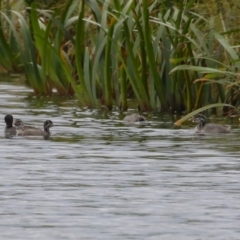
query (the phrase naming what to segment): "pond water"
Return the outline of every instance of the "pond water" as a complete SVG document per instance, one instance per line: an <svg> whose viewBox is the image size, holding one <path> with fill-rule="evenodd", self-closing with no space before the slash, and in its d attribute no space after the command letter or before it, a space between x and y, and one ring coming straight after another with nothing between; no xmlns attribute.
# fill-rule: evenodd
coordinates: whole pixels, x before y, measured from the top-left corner
<svg viewBox="0 0 240 240"><path fill-rule="evenodd" d="M240 183L239 179L240 167L240 150L239 146L240 132L238 119L227 123L232 125L232 134L212 136L196 136L193 131L194 126L191 122L180 129L173 129L174 117L163 114L144 114L149 121L144 125L126 126L121 120L125 116L117 111L91 110L78 107L77 100L57 97L37 98L31 95L31 90L21 85L1 82L0 87L0 113L1 117L0 152L1 169L0 180L0 239L185 239L239 239L240 233L239 223L240 217ZM4 119L5 114L13 114L15 118L20 118L26 123L41 127L45 119L52 119L54 126L51 130L52 135L50 140L17 137L12 139L5 139L3 134L5 126Z"/></svg>

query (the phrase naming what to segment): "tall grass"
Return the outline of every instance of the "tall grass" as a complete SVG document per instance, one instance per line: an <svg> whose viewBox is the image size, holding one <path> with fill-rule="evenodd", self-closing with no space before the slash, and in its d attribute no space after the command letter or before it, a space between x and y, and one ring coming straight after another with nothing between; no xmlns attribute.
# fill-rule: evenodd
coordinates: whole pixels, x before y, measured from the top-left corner
<svg viewBox="0 0 240 240"><path fill-rule="evenodd" d="M240 104L237 84L239 63L237 48L232 47L228 36L238 35L238 30L231 31L225 28L223 11L219 11L224 28L222 33L217 31L214 17L205 18L194 9L196 1L177 1L178 4L166 5L156 0L149 1L145 0L81 1L72 0L60 4L61 7L48 10L39 9L35 3L28 2L30 6L25 14L9 9L1 10L0 31L0 64L9 71L24 71L28 82L37 94L51 94L54 88L61 95L75 94L81 104L93 108L103 105L110 109L115 105L123 109L128 109L128 99L135 98L140 109L144 111L159 109L163 111L185 111L190 112L208 104L223 103Z"/></svg>

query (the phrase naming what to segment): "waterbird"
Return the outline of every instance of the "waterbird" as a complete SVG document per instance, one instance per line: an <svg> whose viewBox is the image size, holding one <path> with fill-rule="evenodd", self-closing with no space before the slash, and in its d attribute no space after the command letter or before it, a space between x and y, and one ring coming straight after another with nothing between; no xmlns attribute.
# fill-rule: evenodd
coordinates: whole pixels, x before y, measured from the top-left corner
<svg viewBox="0 0 240 240"><path fill-rule="evenodd" d="M10 138L17 135L18 133L17 128L13 126L13 116L9 114L7 114L4 119L6 124L6 126L4 132L6 138Z"/></svg>
<svg viewBox="0 0 240 240"><path fill-rule="evenodd" d="M21 128L17 128L18 134L18 136L42 136L45 138L43 139L48 139L51 134L49 129L53 126L53 124L51 120L46 120L43 125L43 129L38 128L34 127L30 127L24 126Z"/></svg>
<svg viewBox="0 0 240 240"><path fill-rule="evenodd" d="M31 128L36 129L36 127L32 126L27 126L29 125L26 126L24 125L22 120L20 119L15 119L14 122L14 126L18 129L22 129Z"/></svg>
<svg viewBox="0 0 240 240"><path fill-rule="evenodd" d="M125 118L123 120L127 123L142 122L146 121L146 120L142 115L136 114L133 114L125 116Z"/></svg>
<svg viewBox="0 0 240 240"><path fill-rule="evenodd" d="M207 123L207 119L206 119L205 115L201 114L194 115L193 122L199 123L198 124L195 128L195 132L200 134L209 133L216 134L225 133L229 133L231 129L231 126L221 125L222 124Z"/></svg>
<svg viewBox="0 0 240 240"><path fill-rule="evenodd" d="M28 126L24 126L22 121L20 119L16 119L14 123L15 125L16 126L11 125L13 124L13 116L9 114L5 116L6 127L5 130L5 135L6 137L21 136L43 136L44 139L48 139L51 134L49 129L53 126L53 124L51 120L46 120L43 125L43 129L38 128L36 127Z"/></svg>

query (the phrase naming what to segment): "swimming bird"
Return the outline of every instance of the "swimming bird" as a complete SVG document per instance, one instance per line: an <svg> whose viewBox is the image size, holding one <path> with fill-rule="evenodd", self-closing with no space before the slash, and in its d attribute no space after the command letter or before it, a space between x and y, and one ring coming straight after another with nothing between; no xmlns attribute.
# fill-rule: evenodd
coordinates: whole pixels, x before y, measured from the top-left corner
<svg viewBox="0 0 240 240"><path fill-rule="evenodd" d="M142 122L146 121L146 120L142 115L136 114L133 114L129 115L124 117L126 118L122 119L127 123Z"/></svg>
<svg viewBox="0 0 240 240"><path fill-rule="evenodd" d="M14 126L18 128L16 129L22 129L31 128L35 129L38 127L32 126L28 126L27 124L27 126L22 123L24 122L20 119L15 119L14 122Z"/></svg>
<svg viewBox="0 0 240 240"><path fill-rule="evenodd" d="M4 119L6 124L5 131L4 130L5 136L6 138L10 138L17 135L18 133L17 128L13 126L13 116L11 114L7 114Z"/></svg>
<svg viewBox="0 0 240 240"><path fill-rule="evenodd" d="M53 126L53 124L51 120L46 120L43 125L43 129L38 128L34 127L30 127L24 126L21 128L17 128L17 130L21 130L18 132L18 136L42 136L45 138L43 139L48 139L51 134L49 129Z"/></svg>
<svg viewBox="0 0 240 240"><path fill-rule="evenodd" d="M49 129L53 126L53 124L51 120L46 120L43 125L43 129L42 129L35 127L27 126L23 126L23 124L21 120L20 119L16 119L14 123L15 125L14 127L13 124L13 116L9 114L5 116L5 121L6 125L5 130L5 137L9 138L15 136L43 136L44 139L48 139L51 134Z"/></svg>
<svg viewBox="0 0 240 240"><path fill-rule="evenodd" d="M195 132L200 134L209 133L217 134L222 133L229 133L231 129L231 126L221 125L222 124L207 123L207 119L206 119L205 115L201 114L197 114L193 119L194 123L195 122L199 124L195 127Z"/></svg>
<svg viewBox="0 0 240 240"><path fill-rule="evenodd" d="M23 123L21 119L15 119L14 122L14 126L17 127L23 127Z"/></svg>

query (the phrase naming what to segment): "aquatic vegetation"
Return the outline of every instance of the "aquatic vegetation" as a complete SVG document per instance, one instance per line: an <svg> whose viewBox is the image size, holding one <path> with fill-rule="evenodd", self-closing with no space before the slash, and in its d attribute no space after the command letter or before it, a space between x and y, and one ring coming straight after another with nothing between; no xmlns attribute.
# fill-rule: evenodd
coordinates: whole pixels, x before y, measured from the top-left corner
<svg viewBox="0 0 240 240"><path fill-rule="evenodd" d="M110 109L116 104L120 109L128 109L128 98L136 98L138 106L144 111L159 109L163 111L185 111L189 112L209 104L224 103L239 105L238 80L239 59L236 46L233 48L233 36L240 34L238 29L227 29L225 22L224 8L220 0L216 6L221 20L222 30L216 23L214 17L207 17L200 14L196 5L196 1L177 1L177 4L165 2L160 3L156 0L149 1L145 0L81 1L69 0L49 9L42 8L33 1L27 1L28 5L27 11L23 13L9 8L1 11L0 30L0 39L3 44L0 47L0 65L12 72L16 71L25 73L28 83L35 93L49 95L55 88L60 95L75 95L81 104L93 108L103 105Z"/></svg>

